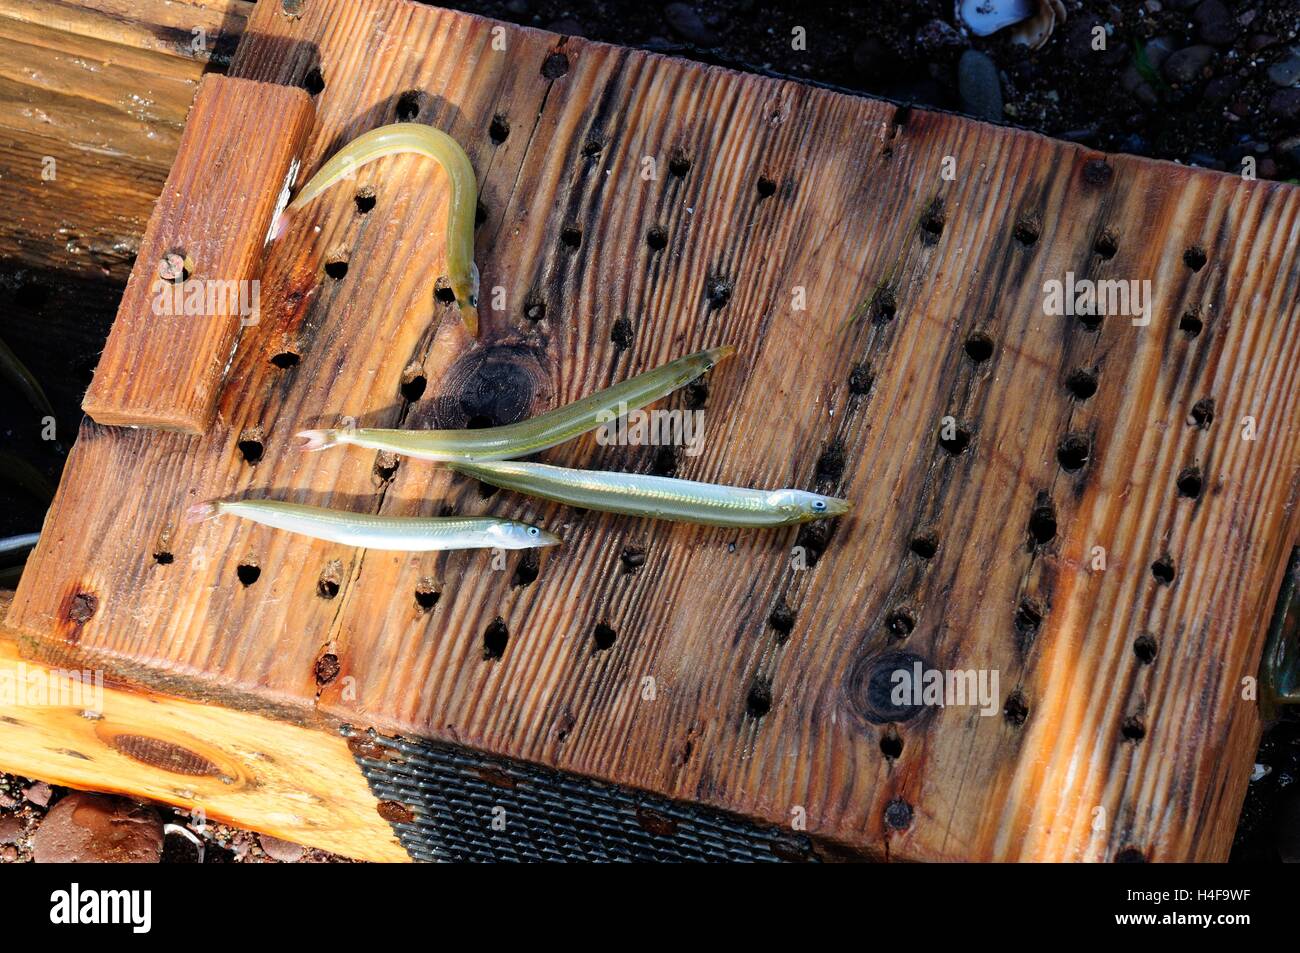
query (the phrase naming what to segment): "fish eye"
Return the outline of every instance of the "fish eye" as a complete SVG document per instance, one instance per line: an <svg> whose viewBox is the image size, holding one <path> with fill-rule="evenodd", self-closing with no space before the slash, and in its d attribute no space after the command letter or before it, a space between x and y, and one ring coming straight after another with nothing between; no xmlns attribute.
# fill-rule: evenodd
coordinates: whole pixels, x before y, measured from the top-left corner
<svg viewBox="0 0 1300 953"><path fill-rule="evenodd" d="M533 537L538 537L540 534L540 530L536 527L528 527L528 534Z"/></svg>
<svg viewBox="0 0 1300 953"><path fill-rule="evenodd" d="M826 501L822 499L814 499L811 505L813 509L817 511L822 511L826 509L827 505Z"/></svg>

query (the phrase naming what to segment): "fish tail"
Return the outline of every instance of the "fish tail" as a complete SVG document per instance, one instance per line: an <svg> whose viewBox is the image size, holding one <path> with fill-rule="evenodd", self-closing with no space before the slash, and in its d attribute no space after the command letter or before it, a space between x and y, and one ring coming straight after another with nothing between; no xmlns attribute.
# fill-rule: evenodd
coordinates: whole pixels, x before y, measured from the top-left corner
<svg viewBox="0 0 1300 953"><path fill-rule="evenodd" d="M296 436L306 442L299 448L301 452L308 452L317 451L333 447L342 442L340 430L310 430L299 432Z"/></svg>
<svg viewBox="0 0 1300 953"><path fill-rule="evenodd" d="M220 504L216 501L207 501L192 505L186 510L185 523L197 523L214 518L220 514Z"/></svg>

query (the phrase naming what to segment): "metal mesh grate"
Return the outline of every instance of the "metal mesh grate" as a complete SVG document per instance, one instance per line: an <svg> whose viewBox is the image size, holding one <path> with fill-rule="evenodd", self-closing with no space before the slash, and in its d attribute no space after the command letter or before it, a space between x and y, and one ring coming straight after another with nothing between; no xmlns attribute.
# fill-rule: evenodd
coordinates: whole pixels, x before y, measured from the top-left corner
<svg viewBox="0 0 1300 953"><path fill-rule="evenodd" d="M817 860L810 838L795 833L758 826L738 817L523 763L484 755L453 745L386 737L373 732L360 733L345 727L354 756L386 816L409 854L419 861L554 861L761 862Z"/></svg>

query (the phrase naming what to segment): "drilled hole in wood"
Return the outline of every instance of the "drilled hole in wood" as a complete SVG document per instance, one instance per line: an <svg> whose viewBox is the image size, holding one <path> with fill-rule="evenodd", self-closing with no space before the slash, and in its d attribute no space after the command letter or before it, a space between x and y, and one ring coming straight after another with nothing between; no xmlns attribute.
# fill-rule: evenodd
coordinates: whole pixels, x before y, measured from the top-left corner
<svg viewBox="0 0 1300 953"><path fill-rule="evenodd" d="M97 610L99 601L97 596L92 593L82 592L77 592L70 601L67 612L67 620L75 625L82 625L91 619Z"/></svg>
<svg viewBox="0 0 1300 953"><path fill-rule="evenodd" d="M1019 220L1013 230L1013 237L1021 244L1027 247L1034 245L1040 237L1041 227L1040 223L1034 218L1027 218Z"/></svg>
<svg viewBox="0 0 1300 953"><path fill-rule="evenodd" d="M942 235L945 225L945 218L943 206L940 200L936 199L922 216L920 223L923 244L932 245L938 242Z"/></svg>
<svg viewBox="0 0 1300 953"><path fill-rule="evenodd" d="M758 179L757 186L757 192L761 198L768 198L775 194L777 186L775 181L764 176Z"/></svg>
<svg viewBox="0 0 1300 953"><path fill-rule="evenodd" d="M1200 467L1191 466L1181 470L1177 478L1177 487L1181 496L1191 499L1198 499L1203 489L1203 479Z"/></svg>
<svg viewBox="0 0 1300 953"><path fill-rule="evenodd" d="M1096 332L1100 330L1104 322L1105 316L1100 313L1093 313L1091 314L1078 314L1077 318L1081 326L1087 331L1092 332Z"/></svg>
<svg viewBox="0 0 1300 953"><path fill-rule="evenodd" d="M976 332L966 341L964 348L966 355L977 364L985 362L991 358L994 350L994 343L991 337L981 332Z"/></svg>
<svg viewBox="0 0 1300 953"><path fill-rule="evenodd" d="M1139 662L1145 665L1151 664L1155 660L1158 650L1157 640L1151 634L1142 634L1136 638L1133 644L1133 651Z"/></svg>
<svg viewBox="0 0 1300 953"><path fill-rule="evenodd" d="M576 249L580 246L582 238L582 230L575 224L568 224L563 227L560 234L561 242L567 247L571 249Z"/></svg>
<svg viewBox="0 0 1300 953"><path fill-rule="evenodd" d="M584 158L593 158L599 155L603 149L604 143L598 137L591 137L586 139L582 147L581 152Z"/></svg>
<svg viewBox="0 0 1300 953"><path fill-rule="evenodd" d="M768 624L777 634L777 643L785 643L793 629L796 619L795 611L789 606L784 597L780 597L768 617Z"/></svg>
<svg viewBox="0 0 1300 953"><path fill-rule="evenodd" d="M337 655L330 653L323 653L316 661L314 668L314 677L318 686L323 687L333 682L340 672L341 668Z"/></svg>
<svg viewBox="0 0 1300 953"><path fill-rule="evenodd" d="M1118 241L1116 236L1111 231L1104 231L1096 240L1094 244L1094 252L1101 258L1108 260L1114 257L1118 249Z"/></svg>
<svg viewBox="0 0 1300 953"><path fill-rule="evenodd" d="M270 362L276 367L282 369L289 369L297 366L300 362L300 355L291 351L286 351L278 353L271 357Z"/></svg>
<svg viewBox="0 0 1300 953"><path fill-rule="evenodd" d="M1090 186L1099 187L1107 185L1113 177L1114 169L1103 159L1089 160L1083 167L1082 176L1085 183Z"/></svg>
<svg viewBox="0 0 1300 953"><path fill-rule="evenodd" d="M1040 502L1031 513L1029 525L1029 531L1032 544L1043 545L1050 542L1055 538L1057 531L1057 522L1054 508L1050 502Z"/></svg>
<svg viewBox="0 0 1300 953"><path fill-rule="evenodd" d="M260 567L250 558L238 564L236 569L236 573L238 580L244 587L248 587L256 583L260 576Z"/></svg>
<svg viewBox="0 0 1300 953"><path fill-rule="evenodd" d="M437 302L444 305L454 305L456 301L455 293L451 286L450 281L446 276L440 276L435 280L434 293L434 297Z"/></svg>
<svg viewBox="0 0 1300 953"><path fill-rule="evenodd" d="M1125 719L1121 727L1121 731L1124 738L1129 741L1136 743L1141 741L1145 738L1147 729L1144 723L1140 717L1133 715Z"/></svg>
<svg viewBox="0 0 1300 953"><path fill-rule="evenodd" d="M1079 401L1085 401L1095 395L1098 385L1097 377L1094 373L1081 369L1072 372L1066 379L1065 386L1073 398Z"/></svg>
<svg viewBox="0 0 1300 953"><path fill-rule="evenodd" d="M657 476L672 477L676 475L678 469L677 450L672 446L661 446L656 449L650 468L650 472Z"/></svg>
<svg viewBox="0 0 1300 953"><path fill-rule="evenodd" d="M483 656L485 660L498 660L502 657L507 646L509 635L507 627L502 618L498 617L485 630L483 636Z"/></svg>
<svg viewBox="0 0 1300 953"><path fill-rule="evenodd" d="M393 480L400 464L400 458L395 454L388 451L380 451L376 456L372 471L375 477L383 484Z"/></svg>
<svg viewBox="0 0 1300 953"><path fill-rule="evenodd" d="M544 319L546 315L546 304L538 297L529 295L525 300L524 307L524 315L529 321L538 322Z"/></svg>
<svg viewBox="0 0 1300 953"><path fill-rule="evenodd" d="M491 140L494 144L499 145L507 139L510 133L510 126L508 118L502 114L496 114L491 121L489 128L489 135Z"/></svg>
<svg viewBox="0 0 1300 953"><path fill-rule="evenodd" d="M528 549L523 551L517 563L512 581L512 585L516 587L528 586L538 578L540 571L540 560L537 549Z"/></svg>
<svg viewBox="0 0 1300 953"><path fill-rule="evenodd" d="M319 95L324 89L326 84L321 70L318 66L310 69L305 76L303 82L303 88L313 97Z"/></svg>
<svg viewBox="0 0 1300 953"><path fill-rule="evenodd" d="M769 680L756 676L750 687L746 697L746 714L751 718L757 720L762 718L770 712L773 698L771 684Z"/></svg>
<svg viewBox="0 0 1300 953"><path fill-rule="evenodd" d="M1031 600L1023 600L1018 606L1013 618L1013 622L1016 632L1021 636L1027 638L1034 636L1038 631L1042 622L1042 610L1040 606Z"/></svg>
<svg viewBox="0 0 1300 953"><path fill-rule="evenodd" d="M689 157L685 151L679 147L673 150L670 156L668 169L670 173L676 177L684 177L689 173L691 166L691 162Z"/></svg>
<svg viewBox="0 0 1300 953"><path fill-rule="evenodd" d="M401 396L408 402L418 401L423 395L427 387L427 380L423 373L416 370L408 369L404 374L399 389Z"/></svg>
<svg viewBox="0 0 1300 953"><path fill-rule="evenodd" d="M1198 272L1204 267L1207 262L1207 256L1205 250L1200 246L1190 246L1185 251L1183 255L1183 262L1194 272Z"/></svg>
<svg viewBox="0 0 1300 953"><path fill-rule="evenodd" d="M617 635L615 629L602 621L595 626L592 634L593 648L593 654L609 650L614 645Z"/></svg>
<svg viewBox="0 0 1300 953"><path fill-rule="evenodd" d="M815 478L820 482L834 482L839 480L843 473L846 460L844 443L836 439L826 448L817 461Z"/></svg>
<svg viewBox="0 0 1300 953"><path fill-rule="evenodd" d="M337 281L342 279L348 274L348 255L346 251L336 249L328 256L324 268L325 274L330 278Z"/></svg>
<svg viewBox="0 0 1300 953"><path fill-rule="evenodd" d="M874 377L870 368L866 363L859 363L853 367L849 379L849 388L851 395L862 396L869 394L874 384Z"/></svg>
<svg viewBox="0 0 1300 953"><path fill-rule="evenodd" d="M889 614L885 621L887 631L896 638L906 638L915 628L915 617L909 608L898 608Z"/></svg>
<svg viewBox="0 0 1300 953"><path fill-rule="evenodd" d="M922 559L930 560L937 554L938 544L938 536L933 533L924 533L913 538L909 546L911 552Z"/></svg>
<svg viewBox="0 0 1300 953"><path fill-rule="evenodd" d="M317 592L319 597L328 600L335 598L338 594L342 580L343 566L341 561L336 559L326 563L318 579Z"/></svg>
<svg viewBox="0 0 1300 953"><path fill-rule="evenodd" d="M1086 435L1078 433L1071 433L1063 437L1057 447L1057 458L1061 467L1068 472L1073 472L1083 468L1089 461L1091 451L1089 439Z"/></svg>
<svg viewBox="0 0 1300 953"><path fill-rule="evenodd" d="M167 550L159 549L154 551L153 558L158 565L171 565L174 561L174 554Z"/></svg>
<svg viewBox="0 0 1300 953"><path fill-rule="evenodd" d="M264 454L264 433L261 427L252 427L244 430L240 435L237 442L237 448L244 461L250 464L256 464L261 460Z"/></svg>
<svg viewBox="0 0 1300 953"><path fill-rule="evenodd" d="M158 269L158 276L164 281L175 283L183 283L189 280L193 273L194 263L184 249L176 248L166 253L159 262Z"/></svg>
<svg viewBox="0 0 1300 953"><path fill-rule="evenodd" d="M420 580L414 590L414 598L418 612L427 612L433 609L437 604L440 598L440 592L437 588L432 578L426 577Z"/></svg>
<svg viewBox="0 0 1300 953"><path fill-rule="evenodd" d="M1211 398L1202 398L1194 404L1189 415L1191 424L1201 430L1208 430L1213 421L1215 410L1215 401Z"/></svg>
<svg viewBox="0 0 1300 953"><path fill-rule="evenodd" d="M1179 328L1188 339L1193 339L1199 336L1202 332L1204 325L1199 309L1193 308L1185 312L1181 317L1179 323Z"/></svg>
<svg viewBox="0 0 1300 953"><path fill-rule="evenodd" d="M901 756L904 748L904 741L893 725L888 725L881 736L879 745L882 755L889 761L895 760Z"/></svg>
<svg viewBox="0 0 1300 953"><path fill-rule="evenodd" d="M661 226L656 225L649 229L646 236L646 242L648 247L656 252L666 247L668 240L668 235L666 229Z"/></svg>
<svg viewBox="0 0 1300 953"><path fill-rule="evenodd" d="M705 290L707 299L712 309L720 309L728 303L732 295L733 287L729 279L721 275L715 275L708 278Z"/></svg>
<svg viewBox="0 0 1300 953"><path fill-rule="evenodd" d="M877 324L884 324L893 320L897 312L897 299L895 291L889 287L882 287L877 290L872 303L872 309L873 321Z"/></svg>
<svg viewBox="0 0 1300 953"><path fill-rule="evenodd" d="M1003 713L1006 721L1014 727L1020 727L1025 723L1029 715L1029 708L1026 696L1019 690L1013 690L1008 696L1004 705Z"/></svg>
<svg viewBox="0 0 1300 953"><path fill-rule="evenodd" d="M374 209L377 201L377 194L374 188L370 186L365 186L357 190L354 196L354 202L357 212L363 215L368 213Z"/></svg>
<svg viewBox="0 0 1300 953"><path fill-rule="evenodd" d="M408 90L399 96L396 106L396 117L399 122L411 122L418 116L421 108L421 93L416 90Z"/></svg>
<svg viewBox="0 0 1300 953"><path fill-rule="evenodd" d="M630 319L624 317L615 321L611 329L610 339L616 350L621 351L631 348L635 339L634 327Z"/></svg>
<svg viewBox="0 0 1300 953"><path fill-rule="evenodd" d="M1147 858L1143 851L1135 847L1127 847L1116 853L1115 862L1120 863L1147 863Z"/></svg>
<svg viewBox="0 0 1300 953"><path fill-rule="evenodd" d="M625 572L630 573L634 572L645 564L646 560L646 555L644 550L638 547L632 546L628 546L623 549L620 559Z"/></svg>
<svg viewBox="0 0 1300 953"><path fill-rule="evenodd" d="M1171 585L1175 578L1175 566L1170 556L1164 555L1152 563L1151 570L1154 578L1157 583L1161 585Z"/></svg>
<svg viewBox="0 0 1300 953"><path fill-rule="evenodd" d="M709 383L707 378L701 378L687 384L683 389L683 403L688 410L703 410L707 404L709 392Z"/></svg>
<svg viewBox="0 0 1300 953"><path fill-rule="evenodd" d="M907 801L901 798L895 798L888 803L884 811L884 820L887 827L900 831L906 830L911 826L913 819L913 808Z"/></svg>
<svg viewBox="0 0 1300 953"><path fill-rule="evenodd" d="M548 54L541 67L541 74L545 79L553 81L566 75L569 69L569 61L567 55L559 51Z"/></svg>
<svg viewBox="0 0 1300 953"><path fill-rule="evenodd" d="M940 427L939 444L950 455L957 456L964 452L970 445L972 436L969 430L959 425L951 426L945 425Z"/></svg>

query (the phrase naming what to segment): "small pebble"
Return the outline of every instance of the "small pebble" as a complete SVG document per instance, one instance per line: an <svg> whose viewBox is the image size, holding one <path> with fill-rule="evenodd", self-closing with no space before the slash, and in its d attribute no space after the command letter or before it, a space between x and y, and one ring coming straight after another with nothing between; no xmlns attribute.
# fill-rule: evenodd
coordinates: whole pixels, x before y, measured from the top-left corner
<svg viewBox="0 0 1300 953"><path fill-rule="evenodd" d="M284 863L293 863L301 860L305 853L305 848L298 844L287 841L265 834L259 834L259 841L263 851L274 860Z"/></svg>
<svg viewBox="0 0 1300 953"><path fill-rule="evenodd" d="M1267 109L1271 115L1284 120L1292 120L1300 116L1300 88L1278 90L1269 99Z"/></svg>
<svg viewBox="0 0 1300 953"><path fill-rule="evenodd" d="M20 819L11 815L0 816L0 845L16 844L24 829L24 825Z"/></svg>
<svg viewBox="0 0 1300 953"><path fill-rule="evenodd" d="M161 857L164 840L162 819L154 808L123 797L73 791L53 806L32 836L33 857L37 863L86 862L119 863L157 863Z"/></svg>
<svg viewBox="0 0 1300 953"><path fill-rule="evenodd" d="M988 121L1000 121L1003 117L1003 102L997 66L986 54L969 48L962 53L958 66L958 88L963 110L972 116Z"/></svg>
<svg viewBox="0 0 1300 953"><path fill-rule="evenodd" d="M1270 81L1275 85L1281 87L1292 87L1300 84L1300 47L1292 47L1289 53L1274 63L1269 69L1267 74Z"/></svg>
<svg viewBox="0 0 1300 953"><path fill-rule="evenodd" d="M1229 45L1235 40L1239 27L1222 0L1204 0L1197 6L1192 18L1199 35L1205 42L1217 45Z"/></svg>
<svg viewBox="0 0 1300 953"><path fill-rule="evenodd" d="M925 51L932 54L964 46L965 42L957 30L945 21L940 19L933 19L923 26L916 36L916 43Z"/></svg>
<svg viewBox="0 0 1300 953"><path fill-rule="evenodd" d="M52 796L52 789L47 783L37 781L24 790L24 795L27 801L38 806L43 807L47 807Z"/></svg>
<svg viewBox="0 0 1300 953"><path fill-rule="evenodd" d="M1215 58L1216 54L1214 49L1207 45L1196 45L1174 52L1165 60L1162 71L1166 79L1171 83L1182 85L1194 82L1202 78L1202 74Z"/></svg>
<svg viewBox="0 0 1300 953"><path fill-rule="evenodd" d="M719 40L716 34L709 29L693 6L683 3L671 3L664 8L664 15L669 27L686 41L700 47L706 48L716 46Z"/></svg>

